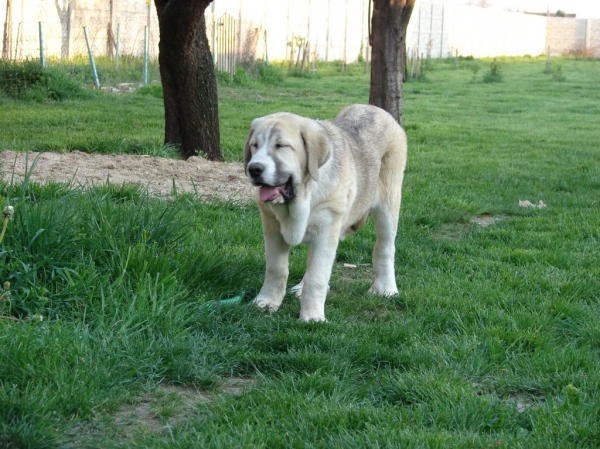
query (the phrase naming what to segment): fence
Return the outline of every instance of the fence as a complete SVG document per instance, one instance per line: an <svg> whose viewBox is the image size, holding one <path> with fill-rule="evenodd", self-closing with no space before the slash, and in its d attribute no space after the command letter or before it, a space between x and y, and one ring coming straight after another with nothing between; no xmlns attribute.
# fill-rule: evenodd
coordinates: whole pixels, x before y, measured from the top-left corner
<svg viewBox="0 0 600 449"><path fill-rule="evenodd" d="M218 70L234 71L236 64L257 58L265 60L298 60L299 54L323 61L341 60L347 62L368 58L369 0L214 0L206 11L207 34ZM146 49L148 59L157 60L159 35L157 18L153 2L144 0L55 0L7 0L7 8L0 9L0 22L4 25L2 39L2 59L9 60L38 59L42 52L49 63L54 64L87 55L84 26L88 33L90 50L94 55L112 58L119 64L119 56L141 57ZM408 29L407 46L411 52L428 57L444 57L458 55L480 57L531 55L545 54L548 46L554 54L583 49L591 56L600 56L600 20L554 18L463 6L447 6L417 1Z"/></svg>
<svg viewBox="0 0 600 449"><path fill-rule="evenodd" d="M16 18L13 11L12 17L0 14L0 18L4 23L3 46L3 59L7 58L20 60L39 56L40 43L38 29L41 22L44 32L44 52L49 59L68 59L88 53L84 37L83 28L87 28L89 34L92 52L98 55L114 56L118 39L120 55L140 56L143 52L144 38L144 28L148 26L150 43L150 57L156 57L158 48L158 24L155 12L143 2L139 1L142 7L132 10L119 10L106 5L93 8L84 7L86 2L80 1L77 8L72 1L66 2L69 7L59 8L60 1L56 1L57 6L55 11L46 10L44 0L37 0L40 9L37 14L31 14L22 10L21 17ZM35 4L36 0L27 0ZM34 12L36 5L32 5Z"/></svg>
<svg viewBox="0 0 600 449"><path fill-rule="evenodd" d="M239 38L239 30L240 22L236 21L234 17L228 13L224 13L222 17L213 22L212 45L213 52L216 68L221 71L225 71L231 73L235 73L236 62L236 58L239 52L238 42Z"/></svg>

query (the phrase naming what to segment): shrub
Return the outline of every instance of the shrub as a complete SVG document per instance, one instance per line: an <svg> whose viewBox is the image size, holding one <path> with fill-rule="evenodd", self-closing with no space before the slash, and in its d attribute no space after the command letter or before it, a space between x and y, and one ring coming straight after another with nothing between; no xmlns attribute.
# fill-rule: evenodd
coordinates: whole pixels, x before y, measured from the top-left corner
<svg viewBox="0 0 600 449"><path fill-rule="evenodd" d="M143 86L139 88L136 92L139 94L144 95L148 95L152 96L156 98L163 98L163 89L162 84L150 84L152 85Z"/></svg>
<svg viewBox="0 0 600 449"><path fill-rule="evenodd" d="M228 85L232 83L232 78L230 73L226 71L222 71L217 69L215 69L215 73L218 85Z"/></svg>
<svg viewBox="0 0 600 449"><path fill-rule="evenodd" d="M298 69L292 69L288 74L289 76L297 78L304 78L308 79L315 78L320 78L320 75L310 72L306 71L302 71Z"/></svg>
<svg viewBox="0 0 600 449"><path fill-rule="evenodd" d="M69 99L90 97L91 93L83 88L79 83L62 70L53 68L44 68L36 61L27 61L19 63L0 62L0 89L11 98L41 102L46 101L61 101Z"/></svg>
<svg viewBox="0 0 600 449"><path fill-rule="evenodd" d="M261 83L273 86L281 85L283 81L283 77L279 71L275 67L271 65L261 64L259 68L259 79Z"/></svg>
<svg viewBox="0 0 600 449"><path fill-rule="evenodd" d="M250 86L253 82L257 81L263 84L274 86L280 85L283 81L283 77L277 68L271 65L267 65L261 61L256 61L254 64L247 68L242 65L237 65L235 73L232 78L230 73L222 71L217 71L216 74L218 85Z"/></svg>
<svg viewBox="0 0 600 449"><path fill-rule="evenodd" d="M250 81L251 81L246 71L241 65L237 65L235 73L233 77L233 84L237 86L246 86L250 85Z"/></svg>

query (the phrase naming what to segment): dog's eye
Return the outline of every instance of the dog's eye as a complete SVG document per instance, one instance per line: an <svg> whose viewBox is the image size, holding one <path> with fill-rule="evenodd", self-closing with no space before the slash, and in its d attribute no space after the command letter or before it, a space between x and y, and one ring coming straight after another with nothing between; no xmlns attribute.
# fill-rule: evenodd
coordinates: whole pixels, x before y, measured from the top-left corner
<svg viewBox="0 0 600 449"><path fill-rule="evenodd" d="M275 146L276 149L279 149L284 147L286 145L279 144L281 143L276 143Z"/></svg>

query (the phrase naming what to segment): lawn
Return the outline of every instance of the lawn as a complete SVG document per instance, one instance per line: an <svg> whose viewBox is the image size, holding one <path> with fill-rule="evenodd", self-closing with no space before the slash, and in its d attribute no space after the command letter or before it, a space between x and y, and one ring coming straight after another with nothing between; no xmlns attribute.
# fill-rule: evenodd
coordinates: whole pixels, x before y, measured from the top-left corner
<svg viewBox="0 0 600 449"><path fill-rule="evenodd" d="M599 60L556 59L549 74L542 58L498 59L502 82L482 82L493 61L466 59L432 62L423 78L404 85L404 123L410 143L397 245L396 266L400 295L387 299L366 294L372 280L370 260L374 236L372 224L340 243L326 307L328 324L299 323L299 302L290 294L277 314L262 313L248 303L261 286L264 265L262 237L257 207L229 202L207 204L186 193L168 199L151 198L142 188L105 186L83 189L72 185L0 184L1 196L16 209L0 248L0 314L22 321L0 318L0 446L12 448L278 448L430 447L435 448L596 448L600 446L600 159L598 144L600 120ZM0 150L122 152L177 157L162 143L162 99L147 88L140 93L95 95L79 100L39 103L0 99ZM368 76L356 65L344 76L333 63L310 77L285 76L279 84L221 84L219 90L222 148L227 161L239 161L249 124L254 117L282 110L330 120L345 104L368 102ZM302 279L306 249L297 247L291 253L290 286ZM242 294L243 304L226 305L210 302ZM547 207L522 207L523 201Z"/></svg>

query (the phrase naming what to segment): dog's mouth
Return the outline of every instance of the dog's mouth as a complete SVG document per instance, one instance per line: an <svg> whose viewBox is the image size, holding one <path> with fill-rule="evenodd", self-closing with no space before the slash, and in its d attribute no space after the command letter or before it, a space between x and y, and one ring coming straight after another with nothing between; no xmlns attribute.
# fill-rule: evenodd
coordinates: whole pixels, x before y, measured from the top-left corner
<svg viewBox="0 0 600 449"><path fill-rule="evenodd" d="M278 186L273 186L264 184L256 183L259 187L259 195L260 201L267 203L283 203L292 200L294 196L294 192L292 182L292 177L290 177L286 183Z"/></svg>

